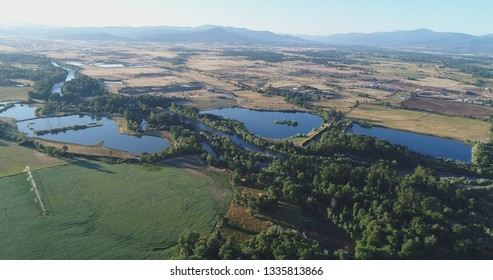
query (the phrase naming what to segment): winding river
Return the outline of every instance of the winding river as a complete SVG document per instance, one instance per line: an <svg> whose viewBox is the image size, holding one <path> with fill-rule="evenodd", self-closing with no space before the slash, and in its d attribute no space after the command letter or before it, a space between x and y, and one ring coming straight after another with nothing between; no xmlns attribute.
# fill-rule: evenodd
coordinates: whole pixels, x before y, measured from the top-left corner
<svg viewBox="0 0 493 280"><path fill-rule="evenodd" d="M61 89L64 83L69 81L75 78L75 73L76 71L74 69L63 67L55 62L52 62L52 66L53 65L57 67L60 67L68 71L67 77L66 77L65 81L58 83L54 84L52 88L52 92L55 93L62 95Z"/></svg>

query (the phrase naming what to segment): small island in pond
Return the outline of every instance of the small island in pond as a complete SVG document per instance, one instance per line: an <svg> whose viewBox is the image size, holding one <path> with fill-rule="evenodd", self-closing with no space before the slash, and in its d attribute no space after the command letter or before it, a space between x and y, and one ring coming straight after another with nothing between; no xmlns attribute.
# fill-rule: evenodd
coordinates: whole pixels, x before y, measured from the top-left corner
<svg viewBox="0 0 493 280"><path fill-rule="evenodd" d="M275 124L283 124L295 127L298 125L298 122L293 120L286 120L280 119L282 120L275 120Z"/></svg>
<svg viewBox="0 0 493 280"><path fill-rule="evenodd" d="M58 128L54 128L46 130L37 130L33 132L38 136L48 134L56 134L60 132L65 132L69 130L75 130L75 131L89 128L94 127L102 126L103 124L99 122L93 122L86 125L77 125L69 126Z"/></svg>

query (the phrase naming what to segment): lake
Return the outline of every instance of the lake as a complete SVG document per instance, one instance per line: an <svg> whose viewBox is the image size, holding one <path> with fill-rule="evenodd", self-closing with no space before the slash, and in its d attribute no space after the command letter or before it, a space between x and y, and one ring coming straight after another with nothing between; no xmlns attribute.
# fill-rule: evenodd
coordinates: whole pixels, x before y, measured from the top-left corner
<svg viewBox="0 0 493 280"><path fill-rule="evenodd" d="M21 104L17 103L15 106L1 113L0 114L1 117L7 117L12 118L19 121L19 120L23 120L36 118L36 114L35 113L37 108L25 104Z"/></svg>
<svg viewBox="0 0 493 280"><path fill-rule="evenodd" d="M408 132L379 127L365 128L362 127L357 124L354 124L352 130L353 133L372 136L389 142L393 144L398 144L403 145L414 151L437 158L445 158L467 162L471 162L471 155L472 147L466 145L459 141Z"/></svg>
<svg viewBox="0 0 493 280"><path fill-rule="evenodd" d="M263 111L253 110L234 107L236 108L227 108L202 111L201 114L211 114L231 119L237 120L244 123L245 127L253 133L261 137L277 139L282 139L294 136L297 134L306 134L314 128L320 127L323 123L323 118L313 114L301 112L289 112ZM283 120L296 121L298 125L296 126L292 126L285 124L276 124L276 120Z"/></svg>
<svg viewBox="0 0 493 280"><path fill-rule="evenodd" d="M18 130L30 137L36 137L47 140L85 145L95 145L103 141L103 147L105 147L129 152L138 156L141 152L150 153L158 152L171 145L165 138L144 135L140 136L120 134L118 131L118 127L115 121L107 117L97 118L85 115L73 115L69 116L32 119L32 120L17 122ZM34 130L44 130L64 127L76 125L85 125L97 121L104 125L97 127L93 127L77 131L71 130L54 134L47 134L39 136L35 135Z"/></svg>

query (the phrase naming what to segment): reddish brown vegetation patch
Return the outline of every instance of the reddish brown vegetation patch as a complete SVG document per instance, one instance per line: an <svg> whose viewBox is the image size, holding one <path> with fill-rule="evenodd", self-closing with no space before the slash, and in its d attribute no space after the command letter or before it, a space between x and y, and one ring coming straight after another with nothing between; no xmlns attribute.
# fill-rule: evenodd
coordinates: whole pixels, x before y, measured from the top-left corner
<svg viewBox="0 0 493 280"><path fill-rule="evenodd" d="M489 117L493 115L493 108L479 105L455 101L440 100L432 99L415 98L411 98L401 102L401 105L409 108L422 110L436 113L450 116L483 117Z"/></svg>

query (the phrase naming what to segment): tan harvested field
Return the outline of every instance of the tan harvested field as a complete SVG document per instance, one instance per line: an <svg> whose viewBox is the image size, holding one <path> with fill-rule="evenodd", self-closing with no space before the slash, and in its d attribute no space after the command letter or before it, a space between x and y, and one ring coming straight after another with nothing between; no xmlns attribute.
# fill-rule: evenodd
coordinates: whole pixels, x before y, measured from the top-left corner
<svg viewBox="0 0 493 280"><path fill-rule="evenodd" d="M171 45L155 43L128 43L49 40L30 38L25 45L19 43L13 38L7 38L0 44L0 48L25 52L36 52L62 62L76 61L82 63L81 73L99 79L123 81L123 84L106 84L106 88L116 95L122 88L130 88L163 87L189 83L202 83L203 89L191 91L161 92L158 88L154 93L173 98L180 98L179 103L205 109L237 106L254 109L275 110L305 110L278 96L265 96L254 91L270 86L292 90L305 86L313 87L324 93L310 100L309 104L327 109L335 109L347 113L349 117L367 120L389 127L457 139L488 139L489 124L480 121L442 116L447 115L459 117L465 115L484 117L490 116L490 107L460 103L443 103L445 99L482 101L492 99L493 95L488 88L493 87L493 79L484 79L480 86L478 77L428 61L420 62L400 60L399 56L374 54L362 52L334 50L334 55L341 51L347 55L332 56L329 49L290 47L246 47L223 45L208 46L201 44L187 44ZM385 103L398 107L408 96L417 96L423 98L442 98L442 100L427 102L404 101L403 105L441 114L440 116L402 110L387 109L369 104ZM266 61L247 55L256 51L280 54L287 58L282 61ZM95 63L124 64L121 68L99 68ZM227 55L229 50L246 51L244 55L233 56ZM250 86L252 90L240 89L238 82ZM353 110L356 101L365 105ZM0 100L7 95L0 89ZM177 63L173 59L181 57L185 58Z"/></svg>
<svg viewBox="0 0 493 280"><path fill-rule="evenodd" d="M466 91L475 91L480 89L476 86L464 84L460 82L453 80L440 78L428 77L426 78L415 81L409 81L410 84L413 84L419 86L426 87L445 88L449 90Z"/></svg>
<svg viewBox="0 0 493 280"><path fill-rule="evenodd" d="M184 105L188 105L196 107L203 110L236 106L239 104L234 99L228 98L221 98L221 96L218 96L205 91L199 92L190 92L181 94L177 93L170 94L166 94L166 96L174 96L186 99L177 103Z"/></svg>
<svg viewBox="0 0 493 280"><path fill-rule="evenodd" d="M0 140L0 177L16 174L23 172L26 166L30 166L32 170L56 166L66 164L66 161L56 158L51 157L43 153L38 152L34 150L23 147L11 142Z"/></svg>
<svg viewBox="0 0 493 280"><path fill-rule="evenodd" d="M151 86L165 86L179 84L185 84L189 82L191 82L191 80L180 77L167 75L163 75L159 77L150 77L134 78L130 78L124 79L124 82L126 86L134 87Z"/></svg>
<svg viewBox="0 0 493 280"><path fill-rule="evenodd" d="M234 93L239 97L237 99L238 105L245 108L267 110L297 110L304 111L304 109L286 102L283 97L277 96L269 96L261 94L251 91L238 91Z"/></svg>
<svg viewBox="0 0 493 280"><path fill-rule="evenodd" d="M3 100L25 100L29 97L28 96L27 92L33 89L30 87L4 87L0 86L0 101Z"/></svg>
<svg viewBox="0 0 493 280"><path fill-rule="evenodd" d="M94 66L85 66L80 72L84 74L98 79L123 80L130 79L134 77L139 74L161 74L164 76L166 72L165 70L157 68L132 68L128 67L110 68L106 68Z"/></svg>
<svg viewBox="0 0 493 280"><path fill-rule="evenodd" d="M346 115L350 118L369 121L373 124L390 128L407 131L459 140L474 140L487 141L489 137L489 133L491 126L491 123L479 120L456 117L450 117L415 111L400 109L394 109L386 107L363 104Z"/></svg>
<svg viewBox="0 0 493 280"><path fill-rule="evenodd" d="M493 108L479 105L475 104L470 104L461 102L440 100L432 99L414 98L410 98L401 102L401 105L411 108L432 112L452 116L457 116L461 117L466 116L489 118L493 115Z"/></svg>
<svg viewBox="0 0 493 280"><path fill-rule="evenodd" d="M2 44L0 44L0 51L3 52L14 52L18 51L18 49L13 47Z"/></svg>

